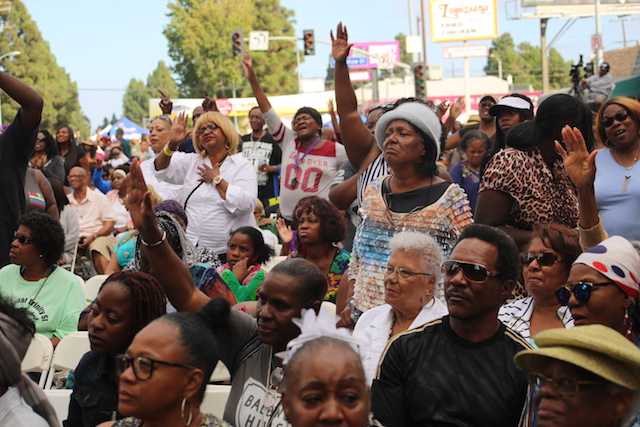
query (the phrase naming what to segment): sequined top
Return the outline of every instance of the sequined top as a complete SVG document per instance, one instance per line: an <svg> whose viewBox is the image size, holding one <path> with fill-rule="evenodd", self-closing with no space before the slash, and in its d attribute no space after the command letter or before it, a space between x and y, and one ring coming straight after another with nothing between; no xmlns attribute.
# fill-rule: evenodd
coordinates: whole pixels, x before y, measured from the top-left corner
<svg viewBox="0 0 640 427"><path fill-rule="evenodd" d="M439 243L447 258L463 228L472 223L472 217L467 196L457 184L451 184L437 201L427 207L407 213L397 213L389 210L382 195L382 183L386 177L380 177L366 188L361 209L362 221L356 232L349 270L349 278L355 278L354 291L355 306L362 311L384 304L384 268L391 253L388 240L399 231L410 230L428 233ZM442 290L440 285L439 292L441 297ZM421 201L416 200L416 205Z"/></svg>
<svg viewBox="0 0 640 427"><path fill-rule="evenodd" d="M205 414L204 418L199 427L230 427L231 425L224 421L211 414ZM142 426L143 420L138 419L133 417L129 417L118 420L112 427L137 427Z"/></svg>

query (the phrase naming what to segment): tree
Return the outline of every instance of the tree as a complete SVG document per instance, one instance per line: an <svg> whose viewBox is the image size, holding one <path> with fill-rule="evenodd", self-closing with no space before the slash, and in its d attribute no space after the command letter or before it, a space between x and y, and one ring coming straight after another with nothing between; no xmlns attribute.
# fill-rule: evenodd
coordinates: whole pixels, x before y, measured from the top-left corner
<svg viewBox="0 0 640 427"><path fill-rule="evenodd" d="M214 2L205 0L176 0L168 4L170 21L164 32L169 44L169 55L174 61L173 71L178 75L180 92L185 96L196 97L203 97L203 89L208 89L211 96L226 97L233 97L232 86L237 88L236 96L249 96L251 91L246 82L240 65L241 58L232 56L230 32L234 29L243 29L247 40L251 30L269 31L270 36L294 36L291 19L294 12L280 6L279 0L219 0ZM254 66L266 93L288 94L297 92L298 84L295 71L296 65L295 50L298 46L290 41L270 41L268 52L252 52Z"/></svg>
<svg viewBox="0 0 640 427"><path fill-rule="evenodd" d="M132 121L139 124L142 123L142 119L148 116L148 102L150 97L149 90L146 85L142 81L132 78L123 97L123 114Z"/></svg>
<svg viewBox="0 0 640 427"><path fill-rule="evenodd" d="M484 69L487 75L498 75L498 59L502 60L503 75L512 74L514 83L527 83L532 85L536 91L542 88L541 50L539 46L534 46L527 42L522 42L516 47L510 33L506 33L493 40L489 58ZM548 50L549 61L550 88L556 89L567 85L570 63L564 60L556 49L552 48Z"/></svg>
<svg viewBox="0 0 640 427"><path fill-rule="evenodd" d="M7 71L35 89L44 98L44 107L42 115L41 127L54 131L60 126L66 124L82 137L88 136L90 127L80 108L77 85L73 82L63 68L59 66L50 50L49 44L44 40L36 24L32 19L23 3L19 0L13 0L10 10L0 12L0 20L5 29L0 32L0 52L20 51L22 53L10 59L5 57L2 64ZM2 121L6 123L11 121L18 111L19 105L3 92L0 96L2 110Z"/></svg>
<svg viewBox="0 0 640 427"><path fill-rule="evenodd" d="M164 61L159 61L155 70L148 76L146 86L142 81L132 78L123 97L123 114L137 124L142 125L144 118L148 117L149 105L149 99L161 95L156 91L160 89L167 95L172 98L178 97L179 93L176 88L176 84L171 74Z"/></svg>

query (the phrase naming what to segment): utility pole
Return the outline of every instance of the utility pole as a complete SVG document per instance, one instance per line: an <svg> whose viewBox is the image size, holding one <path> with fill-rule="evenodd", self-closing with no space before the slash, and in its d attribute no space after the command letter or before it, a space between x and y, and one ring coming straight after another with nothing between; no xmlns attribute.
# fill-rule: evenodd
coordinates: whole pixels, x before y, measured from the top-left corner
<svg viewBox="0 0 640 427"><path fill-rule="evenodd" d="M540 26L541 32L541 57L542 73L543 93L549 93L549 73L548 54L548 50L546 36L546 32L547 28L548 18L542 18Z"/></svg>
<svg viewBox="0 0 640 427"><path fill-rule="evenodd" d="M595 0L595 5L596 11L595 9L596 27L596 34L602 36L601 28L600 5L600 0ZM603 55L603 42L600 47L596 52L596 61L594 69L597 70L600 66L604 60Z"/></svg>

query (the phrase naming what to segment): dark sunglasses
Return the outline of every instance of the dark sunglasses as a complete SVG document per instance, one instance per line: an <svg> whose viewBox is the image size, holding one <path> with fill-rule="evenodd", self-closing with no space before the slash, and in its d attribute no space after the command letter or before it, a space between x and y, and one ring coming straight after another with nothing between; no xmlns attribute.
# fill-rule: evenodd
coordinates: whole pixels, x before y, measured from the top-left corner
<svg viewBox="0 0 640 427"><path fill-rule="evenodd" d="M480 107L488 108L496 104L494 103L496 102L490 102L484 101L479 103Z"/></svg>
<svg viewBox="0 0 640 427"><path fill-rule="evenodd" d="M35 139L40 142L45 142L46 140L46 138L44 137L40 138Z"/></svg>
<svg viewBox="0 0 640 427"><path fill-rule="evenodd" d="M611 127L614 123L614 119L618 121L619 122L626 120L628 116L628 112L626 110L622 110L617 113L614 116L610 117L603 118L602 122L604 127L607 128Z"/></svg>
<svg viewBox="0 0 640 427"><path fill-rule="evenodd" d="M520 253L520 260L523 265L526 266L528 265L535 259L540 266L551 266L557 261L561 261L561 257L549 252L541 252L537 254L530 252Z"/></svg>
<svg viewBox="0 0 640 427"><path fill-rule="evenodd" d="M29 244L34 243L34 240L20 233L14 232L14 234L13 239L18 241L21 244Z"/></svg>
<svg viewBox="0 0 640 427"><path fill-rule="evenodd" d="M486 267L480 264L451 260L447 260L442 265L442 276L449 277L455 275L458 270L461 269L465 278L469 281L473 282L482 283L486 281L491 277L499 277L499 274L490 273Z"/></svg>
<svg viewBox="0 0 640 427"><path fill-rule="evenodd" d="M173 367L177 367L190 370L197 369L196 367L189 365L162 361L142 356L131 358L121 354L115 356L116 365L115 367L117 376L121 376L129 367L132 367L134 375L138 380L143 381L148 380L152 375L155 363Z"/></svg>
<svg viewBox="0 0 640 427"><path fill-rule="evenodd" d="M572 283L568 283L555 291L555 293L559 302L562 306L568 306L572 291L575 298L579 303L583 304L589 301L593 288L597 286L605 286L616 283L612 281L606 281L608 282L596 283L582 282Z"/></svg>

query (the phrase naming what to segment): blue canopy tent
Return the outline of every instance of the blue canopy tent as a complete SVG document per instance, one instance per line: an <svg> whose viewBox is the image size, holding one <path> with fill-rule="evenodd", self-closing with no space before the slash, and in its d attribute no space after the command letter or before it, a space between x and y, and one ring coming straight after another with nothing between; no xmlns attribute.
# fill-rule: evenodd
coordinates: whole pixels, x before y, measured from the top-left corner
<svg viewBox="0 0 640 427"><path fill-rule="evenodd" d="M123 116L107 131L100 134L101 137L109 135L111 139L115 139L115 135L118 128L122 128L124 132L124 139L130 140L132 139L136 139L140 140L142 134L148 134L148 130L136 124L129 119L127 117Z"/></svg>

